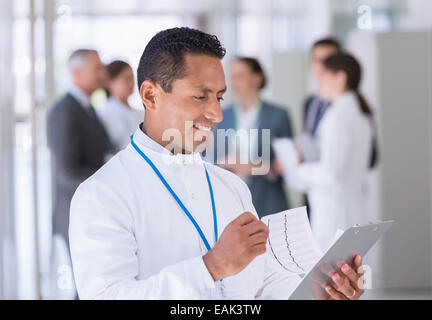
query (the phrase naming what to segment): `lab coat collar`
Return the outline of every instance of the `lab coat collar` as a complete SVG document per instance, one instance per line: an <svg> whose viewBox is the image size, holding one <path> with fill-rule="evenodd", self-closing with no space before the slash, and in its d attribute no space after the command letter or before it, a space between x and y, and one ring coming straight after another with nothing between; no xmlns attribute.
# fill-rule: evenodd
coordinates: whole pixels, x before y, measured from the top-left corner
<svg viewBox="0 0 432 320"><path fill-rule="evenodd" d="M355 94L353 91L348 91L343 94L333 103L333 107L342 106L346 105L347 103L352 101L356 99Z"/></svg>
<svg viewBox="0 0 432 320"><path fill-rule="evenodd" d="M154 154L158 154L163 158L161 159L165 164L192 165L202 165L203 163L200 153L197 152L189 154L174 154L164 147L145 134L141 129L142 123L136 131L133 137L135 142L140 148L143 147L148 150L150 150Z"/></svg>

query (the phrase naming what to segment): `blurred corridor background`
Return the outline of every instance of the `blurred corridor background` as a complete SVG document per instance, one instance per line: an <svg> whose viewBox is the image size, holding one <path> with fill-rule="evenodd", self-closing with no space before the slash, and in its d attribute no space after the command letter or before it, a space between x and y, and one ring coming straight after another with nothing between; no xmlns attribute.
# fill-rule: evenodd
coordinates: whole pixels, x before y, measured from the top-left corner
<svg viewBox="0 0 432 320"><path fill-rule="evenodd" d="M0 291L0 299L74 299L74 292L67 251L64 242L52 236L53 172L51 157L47 144L46 119L52 104L67 91L70 81L67 59L76 48L98 49L102 62L108 63L116 59L127 61L135 71L144 48L152 36L163 29L179 26L193 27L216 35L228 51L223 61L229 88L223 105L229 106L233 100L228 70L233 57L248 56L259 59L270 81L262 93L263 97L289 109L294 134L300 133L303 127L303 105L307 96L316 89L308 71L309 51L314 42L325 37L333 36L362 63L364 74L362 91L375 110L380 148L380 164L369 174L368 187L372 196L367 206L370 220L396 220L395 225L368 256L367 262L373 269L373 289L365 298L432 298L432 117L432 2L427 0L123 0L0 0ZM101 108L107 97L100 90L91 96L96 109ZM303 196L288 190L291 207L303 205ZM143 108L135 87L128 104L137 109Z"/></svg>

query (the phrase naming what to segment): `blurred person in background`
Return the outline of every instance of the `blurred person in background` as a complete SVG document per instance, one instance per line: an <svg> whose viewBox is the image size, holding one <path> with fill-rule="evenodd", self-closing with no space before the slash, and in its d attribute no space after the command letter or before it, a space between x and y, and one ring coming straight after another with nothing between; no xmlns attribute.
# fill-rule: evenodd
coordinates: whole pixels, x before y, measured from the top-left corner
<svg viewBox="0 0 432 320"><path fill-rule="evenodd" d="M231 68L231 74L232 88L237 101L223 111L223 121L217 125L217 129L233 129L237 132L241 129L247 130L258 129L258 136L249 135L249 148L245 149L238 143L231 144L236 150L230 150L228 141L229 137L226 137L225 152L221 154L226 158L222 160L216 149L217 164L231 171L244 179L250 189L254 205L260 217L285 210L289 208L288 200L284 191L282 178L273 167L271 163L274 155L271 145L271 141L275 138L286 137L292 137L292 132L290 118L286 108L279 107L262 100L260 95L261 90L265 88L267 81L264 71L258 60L248 57L238 57L233 62ZM249 158L251 154L262 155L267 147L269 151L270 159L270 169L268 173L263 175L252 175L253 159ZM262 139L262 129L270 129L270 145ZM248 151L249 163L240 163L242 149ZM233 157L236 161L232 164L229 159ZM254 148L258 149L253 152Z"/></svg>
<svg viewBox="0 0 432 320"><path fill-rule="evenodd" d="M301 154L298 152L298 164L293 166L287 173L288 184L307 192L308 197L313 213L311 217L311 225L316 240L323 250L327 249L331 244L338 229L344 230L354 225L369 222L366 210L367 195L364 190L364 186L368 171L371 166L371 153L373 142L373 111L358 90L361 79L361 66L353 56L339 53L330 57L323 61L323 67L318 79L321 96L332 102L317 129L317 140L320 153L319 161L302 162Z"/></svg>
<svg viewBox="0 0 432 320"><path fill-rule="evenodd" d="M323 69L323 61L332 55L340 53L341 49L341 45L336 39L330 38L325 38L315 42L310 53L309 70L313 80L316 83L319 76ZM304 132L312 136L315 136L316 130L320 121L322 118L330 103L328 100L316 93L315 93L308 97L304 105Z"/></svg>
<svg viewBox="0 0 432 320"><path fill-rule="evenodd" d="M67 94L56 103L48 115L47 127L48 143L53 156L55 171L55 196L53 214L53 235L61 235L69 248L68 234L69 218L69 208L72 197L79 184L89 177L103 165L113 149L106 132L91 103L90 96L96 90L104 86L106 75L106 70L99 57L97 51L86 49L80 49L73 52L69 59L69 66L72 82Z"/></svg>
<svg viewBox="0 0 432 320"><path fill-rule="evenodd" d="M312 139L315 137L317 128L327 109L330 103L329 101L317 93L314 93L306 99L303 109L304 111L303 136ZM332 55L340 53L341 49L341 44L335 38L324 38L315 42L311 49L309 61L309 72L316 87L317 83L317 79L323 68L323 61ZM305 202L308 209L308 215L311 219L311 210L307 196L305 194ZM305 153L302 158L306 158ZM315 158L310 160L316 160Z"/></svg>
<svg viewBox="0 0 432 320"><path fill-rule="evenodd" d="M116 60L107 65L107 69L108 79L105 87L108 97L106 104L99 113L101 119L116 150L119 151L128 145L130 141L130 135L134 133L140 124L144 119L144 111L132 108L128 103L128 99L133 92L135 84L133 71L130 65L124 61Z"/></svg>

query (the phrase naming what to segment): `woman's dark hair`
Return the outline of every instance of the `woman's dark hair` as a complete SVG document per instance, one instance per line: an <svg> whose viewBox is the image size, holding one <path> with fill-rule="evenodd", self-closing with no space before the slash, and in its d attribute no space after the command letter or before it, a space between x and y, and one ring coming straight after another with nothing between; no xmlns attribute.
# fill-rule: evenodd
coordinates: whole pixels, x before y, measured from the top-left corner
<svg viewBox="0 0 432 320"><path fill-rule="evenodd" d="M373 112L366 101L362 95L359 91L359 87L361 82L362 74L361 66L360 65L356 58L349 54L345 53L340 53L331 56L324 60L323 64L325 68L331 71L336 72L343 71L347 76L347 85L348 89L353 91L356 95L358 99L362 113L370 117L373 117Z"/></svg>
<svg viewBox="0 0 432 320"><path fill-rule="evenodd" d="M243 62L243 63L247 64L251 71L256 74L260 74L262 77L262 82L259 88L260 89L264 89L267 84L267 79L264 71L261 65L257 59L250 57L238 57L234 60Z"/></svg>
<svg viewBox="0 0 432 320"><path fill-rule="evenodd" d="M359 88L362 77L362 71L361 66L357 59L351 55L346 53L338 53L327 58L323 63L324 67L329 70L335 72L343 71L347 76L347 88L355 93L360 106L361 112L367 116L371 121L374 133L373 134L372 149L369 167L373 168L377 165L378 159L378 151L377 140L376 125L373 119L373 112L363 95L359 92Z"/></svg>
<svg viewBox="0 0 432 320"><path fill-rule="evenodd" d="M115 60L108 64L106 67L107 72L109 80L112 80L119 76L124 70L131 67L129 64L123 61L119 60ZM111 95L109 90L106 86L104 89L106 92L108 97Z"/></svg>

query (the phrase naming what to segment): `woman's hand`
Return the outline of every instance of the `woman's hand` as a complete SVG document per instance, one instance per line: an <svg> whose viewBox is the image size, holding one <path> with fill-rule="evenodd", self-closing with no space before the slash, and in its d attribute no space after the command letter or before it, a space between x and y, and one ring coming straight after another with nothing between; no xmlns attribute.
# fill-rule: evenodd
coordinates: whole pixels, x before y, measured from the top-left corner
<svg viewBox="0 0 432 320"><path fill-rule="evenodd" d="M325 289L328 295L328 300L357 300L363 295L364 291L364 278L363 274L358 272L362 265L362 259L360 255L356 255L353 262L352 266L344 262L340 266L342 274L338 272L334 272L331 276L332 282L325 285Z"/></svg>
<svg viewBox="0 0 432 320"><path fill-rule="evenodd" d="M275 157L273 160L273 166L274 170L278 175L283 176L284 176L285 172L283 167L279 160Z"/></svg>

